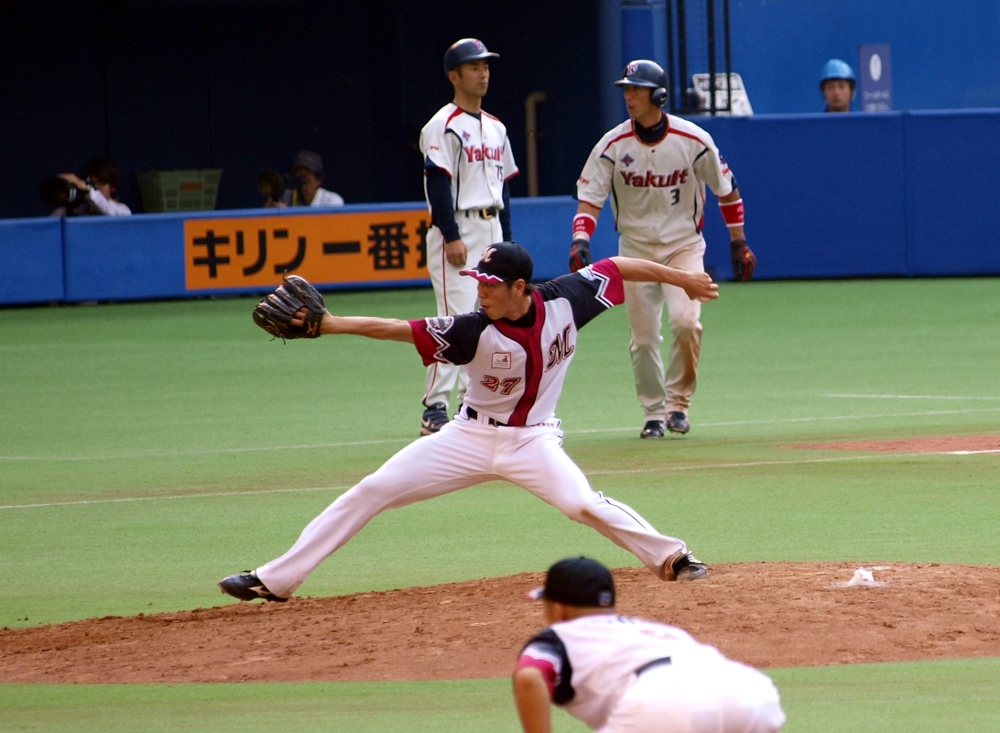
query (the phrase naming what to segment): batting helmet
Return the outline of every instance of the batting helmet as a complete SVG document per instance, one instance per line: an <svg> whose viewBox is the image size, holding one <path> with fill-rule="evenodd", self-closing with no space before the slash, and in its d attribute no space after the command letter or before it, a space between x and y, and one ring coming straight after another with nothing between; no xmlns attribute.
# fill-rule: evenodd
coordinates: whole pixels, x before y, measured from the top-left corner
<svg viewBox="0 0 1000 733"><path fill-rule="evenodd" d="M842 60L834 58L830 60L824 65L819 83L821 91L825 82L829 80L838 79L848 80L853 90L856 84L856 78L852 69L849 64Z"/></svg>
<svg viewBox="0 0 1000 733"><path fill-rule="evenodd" d="M460 65L472 61L491 58L499 58L499 54L490 52L480 40L472 38L465 38L456 42L449 47L444 56L444 70L446 74Z"/></svg>
<svg viewBox="0 0 1000 733"><path fill-rule="evenodd" d="M614 82L616 86L635 86L651 88L651 101L658 106L663 106L668 97L669 82L667 74L660 65L653 61L640 59L629 62L625 68L622 79Z"/></svg>

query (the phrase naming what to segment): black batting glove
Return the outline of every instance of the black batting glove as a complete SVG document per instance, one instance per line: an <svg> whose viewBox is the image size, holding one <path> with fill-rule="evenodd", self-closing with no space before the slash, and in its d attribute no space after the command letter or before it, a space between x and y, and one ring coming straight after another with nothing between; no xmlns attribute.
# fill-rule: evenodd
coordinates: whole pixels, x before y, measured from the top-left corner
<svg viewBox="0 0 1000 733"><path fill-rule="evenodd" d="M575 272L591 264L591 255L589 241L582 239L575 239L572 244L569 262L569 266L570 272Z"/></svg>
<svg viewBox="0 0 1000 733"><path fill-rule="evenodd" d="M756 267L757 261L755 256L748 246L745 238L742 237L731 241L731 257L733 268L734 277L738 280L745 282L750 280Z"/></svg>

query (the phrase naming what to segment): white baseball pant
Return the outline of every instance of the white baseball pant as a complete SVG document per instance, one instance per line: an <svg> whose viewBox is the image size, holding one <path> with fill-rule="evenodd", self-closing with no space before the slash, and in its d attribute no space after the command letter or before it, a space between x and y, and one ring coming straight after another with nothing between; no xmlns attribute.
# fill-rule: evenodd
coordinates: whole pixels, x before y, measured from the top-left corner
<svg viewBox="0 0 1000 733"><path fill-rule="evenodd" d="M719 656L719 662L693 669L682 662L658 666L642 673L625 692L599 733L775 733L784 725L786 717L780 706L779 694L769 677L752 668Z"/></svg>
<svg viewBox="0 0 1000 733"><path fill-rule="evenodd" d="M697 382L697 370L703 327L700 321L701 303L690 299L680 287L650 282L625 282L625 303L632 336L630 348L637 393L647 420L665 420L667 412L676 411L687 414ZM704 272L705 240L677 248L671 245L634 243L622 234L619 247L621 255L648 260L686 271ZM672 339L666 373L661 355L663 307L666 303Z"/></svg>
<svg viewBox="0 0 1000 733"><path fill-rule="evenodd" d="M467 264L462 267L455 267L448 262L445 253L443 237L438 227L432 227L427 233L427 261L437 305L437 315L441 317L471 312L477 308L477 281L473 278L459 275L460 271L466 267L475 267L488 245L503 241L502 229L498 216L485 220L476 214L456 211L455 215L462 239L468 249ZM437 403L443 403L449 408L456 383L459 383L458 402L462 403L467 387L467 377L461 367L447 364L436 363L428 366L425 384L424 404L428 406Z"/></svg>
<svg viewBox="0 0 1000 733"><path fill-rule="evenodd" d="M255 573L273 594L288 598L323 560L339 549L379 513L489 481L504 480L517 484L578 522L586 524L634 555L662 579L664 562L673 554L687 549L681 540L661 535L633 509L592 489L583 473L562 448L563 435L557 420L530 427L496 427L466 418L464 414L434 434L419 439L402 449L373 473L339 497L304 529L296 542L284 555L258 568Z"/></svg>

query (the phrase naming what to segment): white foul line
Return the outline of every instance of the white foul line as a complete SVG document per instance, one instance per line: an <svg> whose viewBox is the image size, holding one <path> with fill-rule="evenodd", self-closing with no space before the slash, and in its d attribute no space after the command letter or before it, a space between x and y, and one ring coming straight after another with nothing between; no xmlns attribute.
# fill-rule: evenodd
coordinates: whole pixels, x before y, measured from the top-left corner
<svg viewBox="0 0 1000 733"><path fill-rule="evenodd" d="M758 461L712 464L696 464L684 466L673 466L639 469L624 469L589 471L585 473L590 476L597 476L697 470L706 470L788 465L814 464L863 460L874 460L899 456L952 455L959 456L985 454L989 453L1000 454L1000 450L984 450L980 451L959 451L914 453L880 452L861 455L840 456L836 457L780 461ZM333 491L344 491L351 487L343 486L291 488L250 491L219 492L196 494L154 496L44 503L21 505L0 505L0 510L121 503L145 501L192 499L215 497L248 496L282 493Z"/></svg>

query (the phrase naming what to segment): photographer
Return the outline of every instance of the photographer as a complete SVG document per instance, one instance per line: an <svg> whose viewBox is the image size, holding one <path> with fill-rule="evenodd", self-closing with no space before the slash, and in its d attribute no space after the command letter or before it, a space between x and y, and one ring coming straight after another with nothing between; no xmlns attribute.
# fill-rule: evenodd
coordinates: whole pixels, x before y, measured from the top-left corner
<svg viewBox="0 0 1000 733"><path fill-rule="evenodd" d="M115 195L119 181L119 174L117 166L107 159L99 158L86 163L79 177L72 173L62 173L43 182L41 189L41 197L52 208L51 216L105 215L112 216L127 216L132 214L131 209L116 199Z"/></svg>
<svg viewBox="0 0 1000 733"><path fill-rule="evenodd" d="M324 177L322 158L312 151L303 150L298 152L289 170L290 176L286 178L273 171L262 173L259 179L259 188L268 197L265 203L266 207L284 208L290 206L343 206L345 202L340 195L321 187Z"/></svg>

